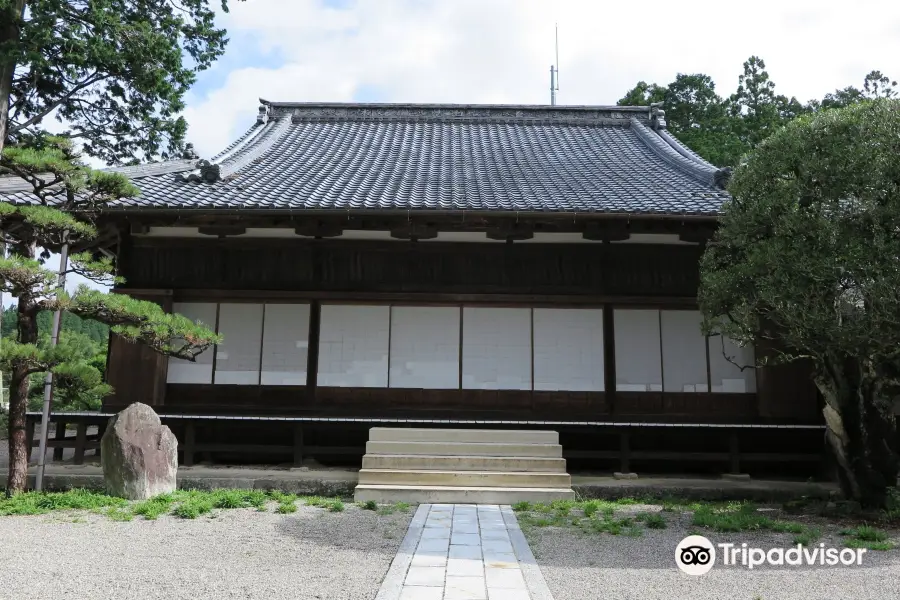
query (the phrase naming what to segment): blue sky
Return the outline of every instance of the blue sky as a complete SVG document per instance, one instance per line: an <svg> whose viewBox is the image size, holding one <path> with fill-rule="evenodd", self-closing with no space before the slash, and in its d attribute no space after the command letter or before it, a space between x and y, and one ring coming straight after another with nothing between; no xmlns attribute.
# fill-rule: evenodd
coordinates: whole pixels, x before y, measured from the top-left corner
<svg viewBox="0 0 900 600"><path fill-rule="evenodd" d="M734 91L743 61L755 53L764 59L779 92L806 101L847 85L860 85L865 74L874 68L900 77L900 5L874 0L857 0L849 11L846 4L825 0L758 0L750 5L709 0L650 0L631 6L583 0L252 0L231 3L231 10L218 21L228 30L231 41L225 54L213 68L201 74L188 99L189 138L203 157L217 153L255 121L259 96L276 101L501 103L549 103L549 65L554 61L553 22L559 25L561 76L560 104L612 104L639 80L668 84L679 72L710 74L725 95Z"/></svg>

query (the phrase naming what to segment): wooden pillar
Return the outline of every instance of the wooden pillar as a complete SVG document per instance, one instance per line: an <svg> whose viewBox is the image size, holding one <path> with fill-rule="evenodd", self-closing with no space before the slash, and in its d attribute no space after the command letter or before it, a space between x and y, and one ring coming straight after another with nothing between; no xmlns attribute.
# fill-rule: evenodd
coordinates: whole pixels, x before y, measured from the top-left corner
<svg viewBox="0 0 900 600"><path fill-rule="evenodd" d="M294 467L298 468L302 466L303 458L303 427L301 423L294 424L293 437L294 456L293 459Z"/></svg>
<svg viewBox="0 0 900 600"><path fill-rule="evenodd" d="M164 405L168 358L141 344L128 342L115 334L110 334L108 349L106 380L113 388L114 393L103 400L103 409L117 411L134 402L140 402L155 408ZM168 312L171 311L172 290L138 290L118 289L113 292L129 295L140 300L150 301L158 304Z"/></svg>
<svg viewBox="0 0 900 600"><path fill-rule="evenodd" d="M74 462L75 465L81 465L84 461L86 438L87 423L81 420L77 425L75 445Z"/></svg>
<svg viewBox="0 0 900 600"><path fill-rule="evenodd" d="M606 304L603 309L603 339L604 347L603 351L604 359L604 383L605 395L609 414L616 414L616 372L615 339L613 306Z"/></svg>
<svg viewBox="0 0 900 600"><path fill-rule="evenodd" d="M66 437L66 429L67 425L65 421L58 421L56 424L56 432L53 440L60 442L53 450L53 461L63 460L64 444L62 443Z"/></svg>
<svg viewBox="0 0 900 600"><path fill-rule="evenodd" d="M620 433L620 471L623 473L630 473L630 432L626 429Z"/></svg>
<svg viewBox="0 0 900 600"><path fill-rule="evenodd" d="M26 417L26 460L30 461L31 456L34 443L36 424L37 418Z"/></svg>
<svg viewBox="0 0 900 600"><path fill-rule="evenodd" d="M730 473L735 474L740 473L740 454L738 433L737 430L732 430L729 435Z"/></svg>
<svg viewBox="0 0 900 600"><path fill-rule="evenodd" d="M315 404L316 398L319 342L321 310L320 301L315 300L310 303L310 314L308 344L307 379L307 394L310 403Z"/></svg>
<svg viewBox="0 0 900 600"><path fill-rule="evenodd" d="M195 427L193 421L186 421L185 426L184 460L184 466L188 467L193 466L194 462L195 434Z"/></svg>

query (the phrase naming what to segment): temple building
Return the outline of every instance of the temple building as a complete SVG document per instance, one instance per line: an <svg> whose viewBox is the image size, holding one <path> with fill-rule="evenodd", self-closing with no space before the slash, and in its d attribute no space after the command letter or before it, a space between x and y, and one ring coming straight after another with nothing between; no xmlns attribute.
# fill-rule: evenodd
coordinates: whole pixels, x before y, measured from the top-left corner
<svg viewBox="0 0 900 600"><path fill-rule="evenodd" d="M115 391L103 404L108 412L140 400L163 414L204 417L189 434L173 427L183 443L240 458L239 439L253 452L278 458L296 444L297 429L280 427L276 418L304 418L304 452L358 461L367 428L381 422L478 422L558 430L569 462L662 461L680 468L712 462L726 469L736 452L749 464L800 464L810 471L823 447L819 399L804 365L752 368L756 355L772 349L739 347L721 336L704 337L697 305L698 261L729 196L724 189L728 173L709 164L667 132L663 112L656 107L321 104L262 102L255 124L233 144L207 161L190 158L122 169L140 189L140 196L115 202L102 216L103 232L125 283L116 289L200 321L224 335L224 343L191 362L166 358L112 336L107 376Z"/></svg>

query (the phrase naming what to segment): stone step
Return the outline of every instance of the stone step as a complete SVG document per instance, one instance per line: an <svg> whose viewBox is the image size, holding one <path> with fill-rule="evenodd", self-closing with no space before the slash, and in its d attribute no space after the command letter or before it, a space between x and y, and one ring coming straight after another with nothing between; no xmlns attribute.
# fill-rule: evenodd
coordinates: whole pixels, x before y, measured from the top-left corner
<svg viewBox="0 0 900 600"><path fill-rule="evenodd" d="M362 461L362 469L416 470L471 471L508 472L543 472L566 473L566 461L561 458L535 457L499 457L477 456L438 456L425 454L411 455L396 454L392 455L366 454Z"/></svg>
<svg viewBox="0 0 900 600"><path fill-rule="evenodd" d="M366 444L366 454L393 454L414 455L419 454L445 456L494 456L517 457L539 457L562 458L562 447L557 444L464 442L388 441L370 441Z"/></svg>
<svg viewBox="0 0 900 600"><path fill-rule="evenodd" d="M395 428L375 427L370 429L369 441L434 442L491 442L528 444L532 443L541 444L559 444L559 432L551 431L508 430L468 429L418 428Z"/></svg>
<svg viewBox="0 0 900 600"><path fill-rule="evenodd" d="M571 478L567 473L537 472L502 472L468 471L414 470L365 469L359 471L358 484L425 486L458 486L516 488L571 488Z"/></svg>
<svg viewBox="0 0 900 600"><path fill-rule="evenodd" d="M513 504L524 501L545 503L558 499L575 499L575 494L572 489L562 488L513 488L462 486L418 486L362 484L356 486L355 498L357 502L373 501L381 503L407 502L414 503L453 503L476 504Z"/></svg>

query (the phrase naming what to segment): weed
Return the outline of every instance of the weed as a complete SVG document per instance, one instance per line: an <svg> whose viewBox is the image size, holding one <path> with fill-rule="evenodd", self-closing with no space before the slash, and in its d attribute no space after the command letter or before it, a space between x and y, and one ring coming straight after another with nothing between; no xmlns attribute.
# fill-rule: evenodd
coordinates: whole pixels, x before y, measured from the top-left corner
<svg viewBox="0 0 900 600"><path fill-rule="evenodd" d="M126 500L82 489L75 489L70 491L53 493L35 492L29 492L17 494L8 498L0 497L0 515L32 515L43 514L57 510L95 510L128 504Z"/></svg>
<svg viewBox="0 0 900 600"><path fill-rule="evenodd" d="M785 533L802 534L806 528L802 524L794 522L780 521L776 520L771 523L771 530L776 532Z"/></svg>
<svg viewBox="0 0 900 600"><path fill-rule="evenodd" d="M406 512L410 509L410 504L405 502L397 502L394 506L396 510L400 511L401 512Z"/></svg>
<svg viewBox="0 0 900 600"><path fill-rule="evenodd" d="M870 550L883 551L887 551L894 548L894 544L886 541L868 541L852 538L845 541L845 546L849 548L865 548Z"/></svg>
<svg viewBox="0 0 900 600"><path fill-rule="evenodd" d="M794 536L793 541L794 544L798 544L804 546L810 546L820 539L821 535L821 530L817 528L808 528L800 534Z"/></svg>
<svg viewBox="0 0 900 600"><path fill-rule="evenodd" d="M113 506L106 509L105 515L111 520L124 522L131 521L134 515L129 509L117 506Z"/></svg>
<svg viewBox="0 0 900 600"><path fill-rule="evenodd" d="M169 512L173 503L173 499L171 495L167 494L163 494L145 501L140 502L132 506L131 510L134 515L140 515L149 520L155 520L160 516Z"/></svg>
<svg viewBox="0 0 900 600"><path fill-rule="evenodd" d="M847 536L851 536L863 541L874 542L882 542L888 539L887 534L873 527L866 525L855 528L842 530L840 534Z"/></svg>
<svg viewBox="0 0 900 600"><path fill-rule="evenodd" d="M286 514L293 513L297 511L297 507L294 501L289 501L280 503L276 509L276 512L280 514Z"/></svg>
<svg viewBox="0 0 900 600"><path fill-rule="evenodd" d="M642 519L646 527L650 529L665 529L667 526L666 520L660 514L652 513L654 514L644 513L645 517Z"/></svg>
<svg viewBox="0 0 900 600"><path fill-rule="evenodd" d="M175 516L186 519L195 519L201 515L209 513L214 507L212 497L201 495L190 497L177 506L171 513Z"/></svg>
<svg viewBox="0 0 900 600"><path fill-rule="evenodd" d="M325 506L326 509L331 512L340 512L344 511L345 507L344 503L339 499L333 499L335 500L328 501Z"/></svg>
<svg viewBox="0 0 900 600"><path fill-rule="evenodd" d="M593 516L600 508L600 502L593 500L588 502L584 503L582 510L583 510L585 516L589 518Z"/></svg>
<svg viewBox="0 0 900 600"><path fill-rule="evenodd" d="M625 536L632 537L640 537L644 534L641 528L633 525L623 528L622 532Z"/></svg>
<svg viewBox="0 0 900 600"><path fill-rule="evenodd" d="M526 501L522 501L514 504L512 506L513 511L518 512L525 512L531 510L531 503Z"/></svg>
<svg viewBox="0 0 900 600"><path fill-rule="evenodd" d="M378 507L377 503L373 500L369 500L361 504L361 508L365 510L373 511L377 511Z"/></svg>

